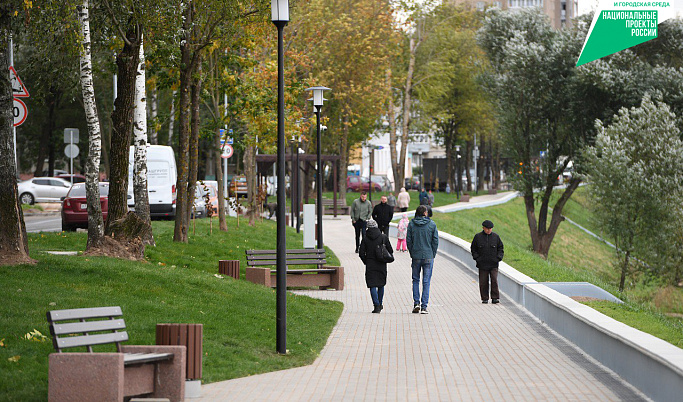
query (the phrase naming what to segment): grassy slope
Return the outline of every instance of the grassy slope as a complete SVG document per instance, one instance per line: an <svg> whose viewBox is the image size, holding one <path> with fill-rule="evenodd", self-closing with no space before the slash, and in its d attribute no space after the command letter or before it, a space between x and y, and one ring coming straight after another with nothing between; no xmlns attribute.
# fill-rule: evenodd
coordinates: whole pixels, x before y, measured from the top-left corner
<svg viewBox="0 0 683 402"><path fill-rule="evenodd" d="M34 266L0 267L3 289L0 299L0 336L5 346L0 348L0 400L45 401L47 390L47 357L53 351L51 343L22 340L23 335L35 329L47 335L46 310L99 306L120 305L129 328L130 344L154 344L155 323L174 322L204 323L204 382L211 382L309 364L314 360L325 343L342 310L341 303L288 294L288 347L291 353L284 357L275 353L275 291L240 280L216 278L218 259L244 259L244 248L275 248L275 222L265 222L252 229L243 223L238 231L233 218L228 233L217 232L215 224L213 235L208 235L208 219L197 221L197 231L186 245L173 244L172 239L173 222L154 222L157 247L148 249L146 262L131 262L99 257L45 255L44 250L83 250L86 238L86 233L64 234L35 234L30 236L31 256L40 261ZM288 229L288 247L301 247L301 237ZM7 359L20 356L16 363Z"/></svg>
<svg viewBox="0 0 683 402"><path fill-rule="evenodd" d="M585 281L593 283L629 302L620 306L611 304L595 303L591 305L600 311L631 326L660 337L677 346L683 347L683 324L680 320L662 315L661 310L655 307L651 295L659 293L662 289L644 289L640 286L633 286L623 294L619 293L617 287L618 273L612 266L614 255L613 249L566 221L561 224L550 251L547 262L529 250L531 246L528 226L523 202L521 198L499 206L479 209L473 209L447 214L435 214L434 218L440 229L470 241L475 234L481 230L481 223L485 218L494 221L496 232L500 234L505 244L505 262L540 282L549 281ZM587 202L585 190L581 189L569 202L564 212L566 216L592 231L599 232L586 209ZM664 311L669 310L671 306L667 306ZM682 292L677 290L676 297Z"/></svg>

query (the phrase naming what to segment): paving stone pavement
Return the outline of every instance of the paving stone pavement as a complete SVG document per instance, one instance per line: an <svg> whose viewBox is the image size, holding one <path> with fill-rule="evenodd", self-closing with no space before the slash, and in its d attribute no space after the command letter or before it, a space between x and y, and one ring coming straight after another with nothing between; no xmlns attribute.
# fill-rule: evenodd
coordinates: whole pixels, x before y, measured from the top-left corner
<svg viewBox="0 0 683 402"><path fill-rule="evenodd" d="M389 265L388 282L385 288L384 309L381 314L371 314L372 302L364 281L364 267L354 250L353 228L348 218L324 221L324 238L345 268L345 289L341 291L309 291L297 292L313 297L343 301L344 310L325 347L316 361L309 366L202 385L202 396L194 401L494 401L638 401L647 399L615 374L586 355L503 296L499 305L484 305L479 301L477 279L472 273L444 255L437 256L431 285L428 315L412 314L412 293L410 259L408 253L395 253L396 261Z"/></svg>

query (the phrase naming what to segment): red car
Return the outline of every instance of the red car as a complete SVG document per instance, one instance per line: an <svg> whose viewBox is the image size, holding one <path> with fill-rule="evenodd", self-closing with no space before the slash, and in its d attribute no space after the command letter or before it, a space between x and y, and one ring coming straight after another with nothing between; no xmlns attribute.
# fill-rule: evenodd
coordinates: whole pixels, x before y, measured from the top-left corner
<svg viewBox="0 0 683 402"><path fill-rule="evenodd" d="M88 218L85 183L76 183L71 188L62 202L62 209L61 213L62 221L62 231L74 231L78 228L88 228ZM102 210L104 222L106 222L108 209L108 202L109 182L99 182L100 202Z"/></svg>
<svg viewBox="0 0 683 402"><path fill-rule="evenodd" d="M347 176L347 192L351 192L353 191L357 192L362 191L369 191L370 187L369 182L367 177L357 176ZM382 191L382 187L378 182L373 182L373 192L378 192Z"/></svg>

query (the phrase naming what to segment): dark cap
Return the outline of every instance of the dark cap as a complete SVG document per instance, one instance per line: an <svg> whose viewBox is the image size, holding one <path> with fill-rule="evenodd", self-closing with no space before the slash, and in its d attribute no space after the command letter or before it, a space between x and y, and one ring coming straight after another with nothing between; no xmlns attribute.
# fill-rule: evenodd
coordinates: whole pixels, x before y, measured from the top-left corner
<svg viewBox="0 0 683 402"><path fill-rule="evenodd" d="M482 226L489 229L494 227L494 224L489 220L485 220L484 222L483 220Z"/></svg>

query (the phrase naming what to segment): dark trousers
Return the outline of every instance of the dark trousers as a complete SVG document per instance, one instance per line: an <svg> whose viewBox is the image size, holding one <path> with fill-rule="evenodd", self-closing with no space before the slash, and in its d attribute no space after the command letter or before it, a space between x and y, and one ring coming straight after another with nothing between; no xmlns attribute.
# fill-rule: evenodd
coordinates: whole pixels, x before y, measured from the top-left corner
<svg viewBox="0 0 683 402"><path fill-rule="evenodd" d="M401 207L400 210L400 212L406 212L408 209L408 207Z"/></svg>
<svg viewBox="0 0 683 402"><path fill-rule="evenodd" d="M499 299L499 291L497 278L498 274L498 267L490 270L479 269L479 283L481 300L484 301L489 299L489 277L491 284L491 290L490 294L492 299Z"/></svg>
<svg viewBox="0 0 683 402"><path fill-rule="evenodd" d="M358 220L353 225L355 229L356 250L357 248L358 250L360 243L360 237L362 233L362 238L364 239L366 231L367 226L367 222L363 220Z"/></svg>
<svg viewBox="0 0 683 402"><path fill-rule="evenodd" d="M389 225L384 225L386 226L379 226L380 231L387 236L389 236Z"/></svg>

